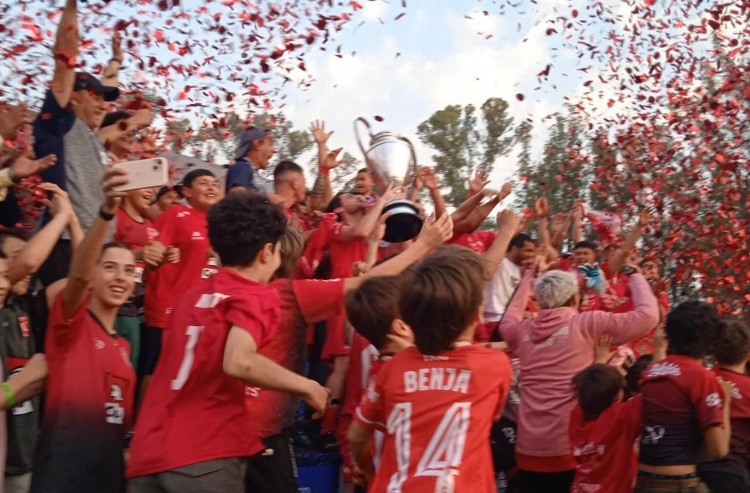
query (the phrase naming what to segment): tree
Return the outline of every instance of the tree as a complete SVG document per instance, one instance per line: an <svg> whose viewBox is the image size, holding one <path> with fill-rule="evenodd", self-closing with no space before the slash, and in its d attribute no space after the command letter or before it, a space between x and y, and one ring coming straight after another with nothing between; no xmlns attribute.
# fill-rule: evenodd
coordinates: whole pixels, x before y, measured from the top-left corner
<svg viewBox="0 0 750 493"><path fill-rule="evenodd" d="M518 160L518 174L521 185L513 189L516 196L516 201L514 205L519 208L529 207L533 203L534 197L538 196L538 182L528 179L534 172L535 168L531 154L531 134L533 127L528 121L524 121L517 126L515 130L515 139L516 143L519 147Z"/></svg>
<svg viewBox="0 0 750 493"><path fill-rule="evenodd" d="M514 140L512 129L513 119L507 115L508 103L499 98L490 98L481 107L482 124L479 124L474 105L452 105L437 111L427 120L418 125L418 135L420 140L434 150L435 171L440 176L442 185L450 189L446 196L446 202L456 205L465 200L467 196L466 180L476 169L481 169L489 173L498 157L506 155L510 150Z"/></svg>

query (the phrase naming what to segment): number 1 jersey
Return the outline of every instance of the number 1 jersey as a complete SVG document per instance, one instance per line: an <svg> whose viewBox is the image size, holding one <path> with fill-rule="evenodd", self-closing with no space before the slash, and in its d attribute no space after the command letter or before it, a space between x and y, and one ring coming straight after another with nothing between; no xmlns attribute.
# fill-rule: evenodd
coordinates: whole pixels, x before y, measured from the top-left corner
<svg viewBox="0 0 750 493"><path fill-rule="evenodd" d="M510 362L504 353L467 344L435 356L422 355L415 347L404 350L385 363L376 380L367 391L354 417L361 426L385 432L381 461L367 492L395 493L411 491L449 493L455 492L490 493L495 491L494 473L490 445L490 430L493 420L499 418L508 395L512 374Z"/></svg>
<svg viewBox="0 0 750 493"><path fill-rule="evenodd" d="M162 351L136 424L127 471L127 477L145 476L215 459L250 456L264 449L257 430L253 430L251 418L246 410L245 383L225 373L223 367L224 354L228 333L234 325L252 334L259 348L269 341L278 327L280 316L280 299L277 289L250 281L230 269L222 269L179 300L164 334Z"/></svg>

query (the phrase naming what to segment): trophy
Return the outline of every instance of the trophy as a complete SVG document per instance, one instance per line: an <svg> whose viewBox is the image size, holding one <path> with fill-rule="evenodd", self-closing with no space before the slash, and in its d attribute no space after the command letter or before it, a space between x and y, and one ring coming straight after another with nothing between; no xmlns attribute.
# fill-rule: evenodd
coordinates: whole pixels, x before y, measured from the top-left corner
<svg viewBox="0 0 750 493"><path fill-rule="evenodd" d="M373 135L368 121L361 117L355 120L354 125L355 134L359 146L364 156L367 167L372 175L374 182L378 188L384 189L389 185L405 188L411 181L416 170L417 162L414 147L407 138L392 132L381 132ZM391 202L384 207L383 213L391 212L386 223L384 240L393 243L403 242L412 239L421 231L422 223L418 209L415 204L408 200L400 199ZM360 137L358 126L360 122L366 126L370 137L369 149L366 150Z"/></svg>

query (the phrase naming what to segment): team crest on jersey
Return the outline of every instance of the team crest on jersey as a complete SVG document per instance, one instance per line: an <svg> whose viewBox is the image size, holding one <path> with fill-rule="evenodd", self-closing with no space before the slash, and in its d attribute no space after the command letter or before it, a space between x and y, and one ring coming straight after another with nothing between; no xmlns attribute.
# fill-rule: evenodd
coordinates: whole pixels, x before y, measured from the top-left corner
<svg viewBox="0 0 750 493"><path fill-rule="evenodd" d="M124 403L128 389L129 382L125 379L114 375L108 374L105 383L108 394L107 393L105 404L105 418L107 423L120 425L124 423L125 419L125 410Z"/></svg>
<svg viewBox="0 0 750 493"><path fill-rule="evenodd" d="M647 374L647 377L655 377L671 375L672 376L681 376L681 371L680 367L676 364L667 362L668 363L656 363L651 366Z"/></svg>

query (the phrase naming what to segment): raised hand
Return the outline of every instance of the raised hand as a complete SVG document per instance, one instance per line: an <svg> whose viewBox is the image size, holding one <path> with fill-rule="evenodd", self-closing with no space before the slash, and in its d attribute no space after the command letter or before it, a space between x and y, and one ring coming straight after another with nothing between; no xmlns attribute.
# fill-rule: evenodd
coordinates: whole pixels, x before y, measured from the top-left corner
<svg viewBox="0 0 750 493"><path fill-rule="evenodd" d="M43 183L38 185L39 188L53 194L51 200L45 200L44 202L53 216L64 215L70 218L75 214L67 193L61 189L56 184L50 183Z"/></svg>
<svg viewBox="0 0 750 493"><path fill-rule="evenodd" d="M120 205L122 198L129 193L117 191L115 189L126 185L130 182L128 173L125 169L117 167L110 167L105 172L101 181L103 190L105 197L105 202L103 207L105 212L114 214L117 209Z"/></svg>
<svg viewBox="0 0 750 493"><path fill-rule="evenodd" d="M440 218L435 218L434 214L431 214L425 221L418 238L420 240L432 247L436 247L448 241L453 236L453 223L451 217L448 213L444 213Z"/></svg>
<svg viewBox="0 0 750 493"><path fill-rule="evenodd" d="M115 30L112 36L112 58L116 59L122 63L124 55L122 48L122 40L121 35L119 31Z"/></svg>
<svg viewBox="0 0 750 493"><path fill-rule="evenodd" d="M421 178L425 187L432 191L437 189L439 186L437 176L431 168L425 166L420 169L419 173L421 176Z"/></svg>
<svg viewBox="0 0 750 493"><path fill-rule="evenodd" d="M56 155L52 154L39 159L33 159L31 153L27 152L22 154L15 159L11 166L13 173L17 178L22 179L38 174L54 165L56 163L57 159Z"/></svg>
<svg viewBox="0 0 750 493"><path fill-rule="evenodd" d="M550 210L548 202L546 197L540 197L536 199L534 206L534 210L536 217L541 218L546 218L549 216Z"/></svg>
<svg viewBox="0 0 750 493"><path fill-rule="evenodd" d="M342 150L342 148L339 148L329 152L328 153L325 160L322 165L322 168L329 169L327 170L334 169L339 166L342 162L342 160L339 160L338 157Z"/></svg>
<svg viewBox="0 0 750 493"><path fill-rule="evenodd" d="M506 184L505 182L498 193L497 192L497 197L498 201L502 201L503 200L511 194L513 186L512 182L506 182Z"/></svg>
<svg viewBox="0 0 750 493"><path fill-rule="evenodd" d="M640 212L638 220L638 226L641 227L647 227L651 220L651 215L649 211L650 210L645 209Z"/></svg>
<svg viewBox="0 0 750 493"><path fill-rule="evenodd" d="M474 176L468 180L470 194L474 194L478 193L491 181L487 179L486 173L482 169L477 170Z"/></svg>
<svg viewBox="0 0 750 493"><path fill-rule="evenodd" d="M509 230L516 231L521 223L521 218L516 214L512 211L508 209L504 209L498 213L496 217L498 228L498 230Z"/></svg>
<svg viewBox="0 0 750 493"><path fill-rule="evenodd" d="M310 131L314 139L318 145L325 145L326 143L334 132L332 131L326 133L325 122L321 120L316 120L310 124Z"/></svg>

